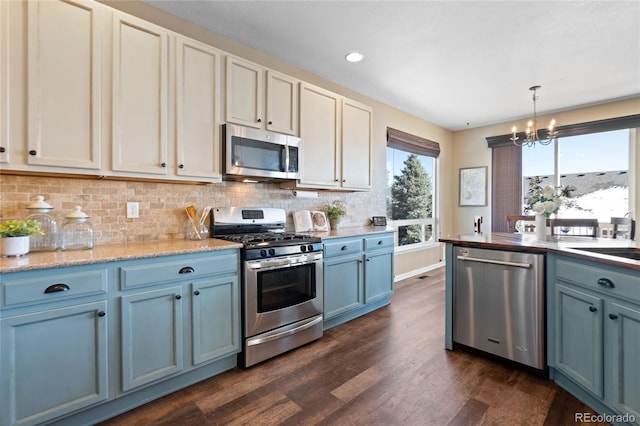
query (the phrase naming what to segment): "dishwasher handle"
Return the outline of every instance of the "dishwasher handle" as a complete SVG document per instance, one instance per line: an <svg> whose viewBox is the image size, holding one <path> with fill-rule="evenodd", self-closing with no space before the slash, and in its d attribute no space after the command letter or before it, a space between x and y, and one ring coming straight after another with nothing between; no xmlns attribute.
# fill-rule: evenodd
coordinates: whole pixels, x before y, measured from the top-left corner
<svg viewBox="0 0 640 426"><path fill-rule="evenodd" d="M506 261L489 259L464 256L457 256L457 260L462 260L482 263L502 265L505 266L510 266L528 269L532 267L532 263L527 263Z"/></svg>

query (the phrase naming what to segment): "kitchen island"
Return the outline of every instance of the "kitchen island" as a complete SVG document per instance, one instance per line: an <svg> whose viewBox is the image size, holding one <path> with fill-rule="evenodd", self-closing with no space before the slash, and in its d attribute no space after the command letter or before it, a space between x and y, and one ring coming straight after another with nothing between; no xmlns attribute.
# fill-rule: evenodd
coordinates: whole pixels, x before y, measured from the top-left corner
<svg viewBox="0 0 640 426"><path fill-rule="evenodd" d="M459 346L454 336L456 317L456 262L465 249L480 249L496 252L523 252L544 256L544 329L542 335L546 345L546 361L549 377L599 413L609 415L606 421L615 424L640 424L640 371L637 367L640 359L640 268L637 243L633 241L559 236L539 241L533 235L521 234L491 233L464 235L439 239L446 245L446 315L445 348L452 349ZM504 286L506 294L513 283L506 279L501 282L483 283L486 287L492 284ZM503 342L514 345L514 351L524 349L516 342ZM501 266L491 266L499 271ZM471 321L469 327L476 327Z"/></svg>

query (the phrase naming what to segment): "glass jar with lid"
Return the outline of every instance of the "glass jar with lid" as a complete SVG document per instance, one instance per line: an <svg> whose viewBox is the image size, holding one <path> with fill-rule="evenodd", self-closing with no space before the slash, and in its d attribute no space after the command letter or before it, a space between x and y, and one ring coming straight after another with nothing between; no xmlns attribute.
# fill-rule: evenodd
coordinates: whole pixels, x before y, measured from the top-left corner
<svg viewBox="0 0 640 426"><path fill-rule="evenodd" d="M58 223L55 218L50 213L53 208L50 204L45 201L43 195L38 195L35 201L29 204L26 208L30 213L27 219L31 220L35 220L39 222L44 235L34 235L30 236L30 251L34 252L41 251L55 251L59 246L59 232Z"/></svg>
<svg viewBox="0 0 640 426"><path fill-rule="evenodd" d="M93 226L89 220L89 216L81 210L81 206L75 206L74 210L65 216L65 220L62 227L62 241L61 246L63 250L88 249L92 249L94 244L93 231Z"/></svg>

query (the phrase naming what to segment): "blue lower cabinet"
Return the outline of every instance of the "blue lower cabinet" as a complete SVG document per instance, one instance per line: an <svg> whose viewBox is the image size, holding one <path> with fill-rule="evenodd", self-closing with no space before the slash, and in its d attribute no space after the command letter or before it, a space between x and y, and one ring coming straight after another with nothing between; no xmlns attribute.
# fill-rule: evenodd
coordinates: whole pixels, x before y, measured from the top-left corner
<svg viewBox="0 0 640 426"><path fill-rule="evenodd" d="M547 263L548 267L547 284L553 297L548 298L548 361L552 378L570 392L600 413L610 415L612 424L640 424L640 272L554 254L549 254Z"/></svg>
<svg viewBox="0 0 640 426"><path fill-rule="evenodd" d="M393 267L393 255L394 233L381 233L365 237L359 236L324 240L324 328L327 329L363 315L390 303L390 297L393 293L394 284Z"/></svg>
<svg viewBox="0 0 640 426"><path fill-rule="evenodd" d="M31 425L38 424L106 400L108 396L107 369L108 360L107 339L107 323L109 314L106 301L99 301L8 317L0 321L0 342L1 410L0 425Z"/></svg>
<svg viewBox="0 0 640 426"><path fill-rule="evenodd" d="M605 376L609 379L606 390L606 402L620 413L625 413L635 416L636 424L640 423L640 306L626 304L622 302L614 302L607 305L604 319L606 338L606 357L609 362L605 363Z"/></svg>
<svg viewBox="0 0 640 426"><path fill-rule="evenodd" d="M125 392L140 386L171 375L183 369L183 352L182 287L177 286L127 295L121 298L121 336L122 364L121 368L122 391Z"/></svg>

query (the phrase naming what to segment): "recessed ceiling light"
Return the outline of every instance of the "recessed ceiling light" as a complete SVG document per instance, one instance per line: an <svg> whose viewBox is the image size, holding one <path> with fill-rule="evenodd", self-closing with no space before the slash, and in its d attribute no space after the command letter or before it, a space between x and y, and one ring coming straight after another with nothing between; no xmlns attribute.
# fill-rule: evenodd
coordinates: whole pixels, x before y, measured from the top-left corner
<svg viewBox="0 0 640 426"><path fill-rule="evenodd" d="M358 52L351 52L345 56L345 59L349 62L355 63L356 62L360 62L364 57L365 56Z"/></svg>

